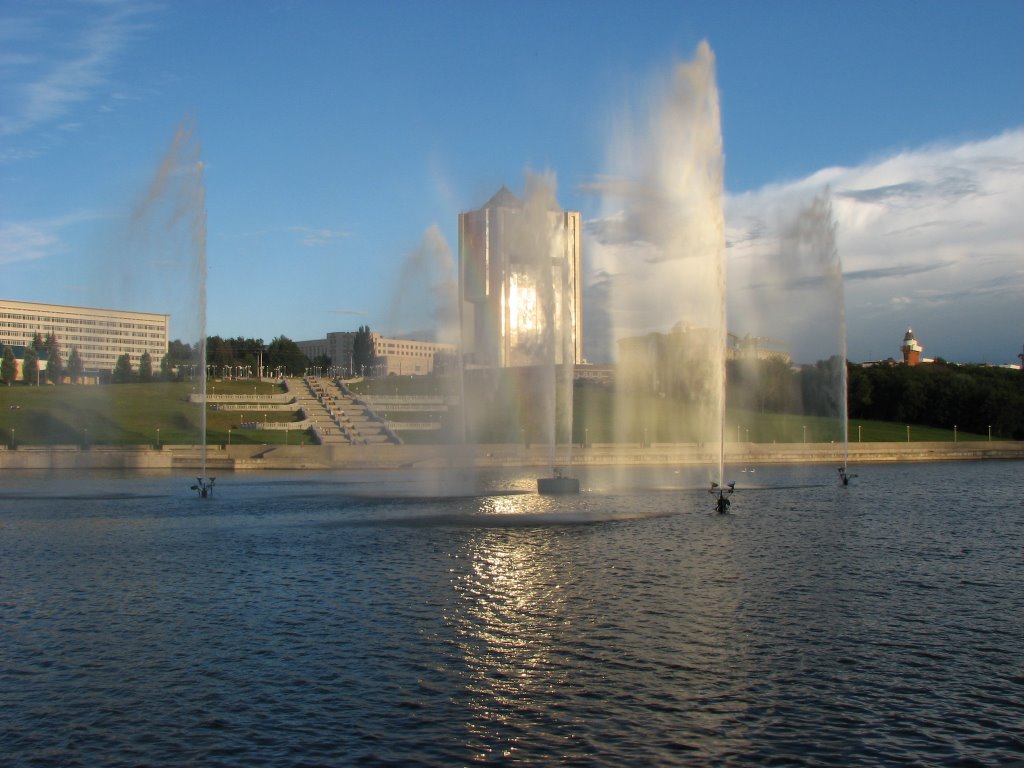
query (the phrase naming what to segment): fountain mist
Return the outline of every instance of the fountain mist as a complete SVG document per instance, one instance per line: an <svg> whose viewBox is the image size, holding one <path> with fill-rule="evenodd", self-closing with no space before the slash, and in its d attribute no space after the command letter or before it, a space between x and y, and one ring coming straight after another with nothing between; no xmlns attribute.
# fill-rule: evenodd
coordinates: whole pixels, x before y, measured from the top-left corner
<svg viewBox="0 0 1024 768"><path fill-rule="evenodd" d="M729 310L731 328L752 335L741 338L736 380L730 384L730 396L739 408L755 409L769 403L768 410L837 420L835 428L812 420L807 442L842 442L845 466L847 441L847 409L846 335L842 268L836 243L836 231L829 192L825 189L809 200L798 200L777 214L778 223L757 222L750 226L757 234L734 247L730 267L734 293ZM778 373L766 359L774 350L787 351L799 369L789 391L781 391L777 381L764 380ZM761 439L787 439L785 435L765 436ZM803 435L790 434L788 439L805 439Z"/></svg>
<svg viewBox="0 0 1024 768"><path fill-rule="evenodd" d="M640 119L623 124L610 149L611 174L604 191L605 232L599 247L590 249L596 272L607 276L612 350L620 372L615 404L616 442L695 442L717 446L718 482L723 476L723 418L725 402L724 354L726 342L723 189L723 161L718 93L714 73L714 56L707 42L700 43L693 61L677 66L669 82L654 91ZM675 403L675 412L666 420L659 401Z"/></svg>
<svg viewBox="0 0 1024 768"><path fill-rule="evenodd" d="M142 275L147 291L157 291L159 296L148 300L156 305L163 305L171 316L171 337L194 342L198 392L201 396L200 411L200 436L202 476L206 477L207 454L206 437L206 286L207 274L206 251L207 227L205 199L204 170L200 144L191 125L182 124L177 129L143 197L132 212L130 245L157 274Z"/></svg>

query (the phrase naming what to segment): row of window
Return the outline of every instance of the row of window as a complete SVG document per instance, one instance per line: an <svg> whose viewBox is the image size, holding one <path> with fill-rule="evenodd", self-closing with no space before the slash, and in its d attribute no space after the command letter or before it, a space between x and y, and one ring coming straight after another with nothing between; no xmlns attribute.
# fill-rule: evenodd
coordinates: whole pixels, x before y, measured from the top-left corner
<svg viewBox="0 0 1024 768"><path fill-rule="evenodd" d="M75 325L86 325L104 327L149 330L162 330L166 325L159 323L134 323L82 318L63 318L11 313L0 313L0 319L19 320L27 320L35 324L48 323L56 324L56 326ZM17 327L26 327L22 325Z"/></svg>
<svg viewBox="0 0 1024 768"><path fill-rule="evenodd" d="M66 336L70 338L79 338L67 333L65 329L41 326L31 323L4 322L0 320L0 328L22 329L23 331L38 332L42 334L55 333L60 338ZM149 332L135 331L128 333L112 329L96 328L93 332L117 337L130 338L146 338L163 339L165 334L160 332Z"/></svg>

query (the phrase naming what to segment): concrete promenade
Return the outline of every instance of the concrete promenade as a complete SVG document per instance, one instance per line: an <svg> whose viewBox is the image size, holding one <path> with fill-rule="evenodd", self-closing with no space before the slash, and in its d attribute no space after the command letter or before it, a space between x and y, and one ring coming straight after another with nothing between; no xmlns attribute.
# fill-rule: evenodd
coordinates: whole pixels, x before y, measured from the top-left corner
<svg viewBox="0 0 1024 768"><path fill-rule="evenodd" d="M384 445L240 446L207 446L207 472L228 471L439 468L450 466L499 467L549 467L549 452L544 446L490 445L468 446ZM75 446L20 446L14 449L0 446L0 470L201 470L202 447L165 445L158 449L150 447L92 446L86 449ZM1005 459L1024 460L1024 441L991 441L947 442L898 442L852 443L849 447L850 465L886 462ZM717 449L687 444L615 445L572 447L559 446L554 463L578 466L665 466L717 464ZM768 464L843 464L842 446L837 444L764 444L740 442L726 445L726 464L733 466Z"/></svg>

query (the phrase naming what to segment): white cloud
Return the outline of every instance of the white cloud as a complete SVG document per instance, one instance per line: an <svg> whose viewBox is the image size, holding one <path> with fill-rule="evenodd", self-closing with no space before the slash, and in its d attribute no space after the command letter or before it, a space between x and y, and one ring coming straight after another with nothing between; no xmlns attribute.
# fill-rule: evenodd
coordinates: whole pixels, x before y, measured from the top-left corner
<svg viewBox="0 0 1024 768"><path fill-rule="evenodd" d="M839 255L843 263L850 356L854 359L895 356L904 327L912 325L934 354L957 360L998 362L1012 357L1024 334L1024 315L1020 298L1024 293L1024 128L984 140L958 145L938 145L907 151L855 167L826 169L809 177L730 197L727 204L731 299L746 287L732 278L749 272L749 265L778 257L780 227L804 201L827 185L831 189Z"/></svg>
<svg viewBox="0 0 1024 768"><path fill-rule="evenodd" d="M835 251L841 264L849 356L854 360L895 357L906 328L913 327L930 354L961 362L1003 362L1016 359L1024 334L1024 128L983 140L957 145L935 145L898 153L853 167L824 168L808 177L726 197L729 327L735 333L772 337L788 344L799 362L834 353L839 325L840 288L831 288L823 259L816 274L806 254L793 254L793 239L786 236L817 195L829 194L835 228ZM633 242L614 212L587 223L584 335L588 355L601 355L601 346L623 331L607 327L611 315L650 322L660 316L667 331L673 310L651 297L665 296L665 285L651 283L652 271L641 269L614 275L605 270L611 252L638 266L644 265L644 243ZM611 308L611 281L632 280L629 295L650 299Z"/></svg>

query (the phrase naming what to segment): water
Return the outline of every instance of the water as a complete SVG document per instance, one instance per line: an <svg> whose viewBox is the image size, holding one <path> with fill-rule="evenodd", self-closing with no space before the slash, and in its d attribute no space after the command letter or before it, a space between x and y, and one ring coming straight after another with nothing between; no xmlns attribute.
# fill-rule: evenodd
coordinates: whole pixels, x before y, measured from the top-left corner
<svg viewBox="0 0 1024 768"><path fill-rule="evenodd" d="M238 475L219 477L214 499L198 500L181 477L8 474L0 507L0 737L7 765L311 764L438 765L490 763L602 765L990 765L1024 756L1024 710L1021 462L859 466L853 486L840 488L833 467L765 468L741 475L730 516L716 516L700 479L666 469L579 473L585 492L559 500L529 493L535 472L502 472L480 478L489 491L468 497L422 499L405 496L423 485L412 473Z"/></svg>

